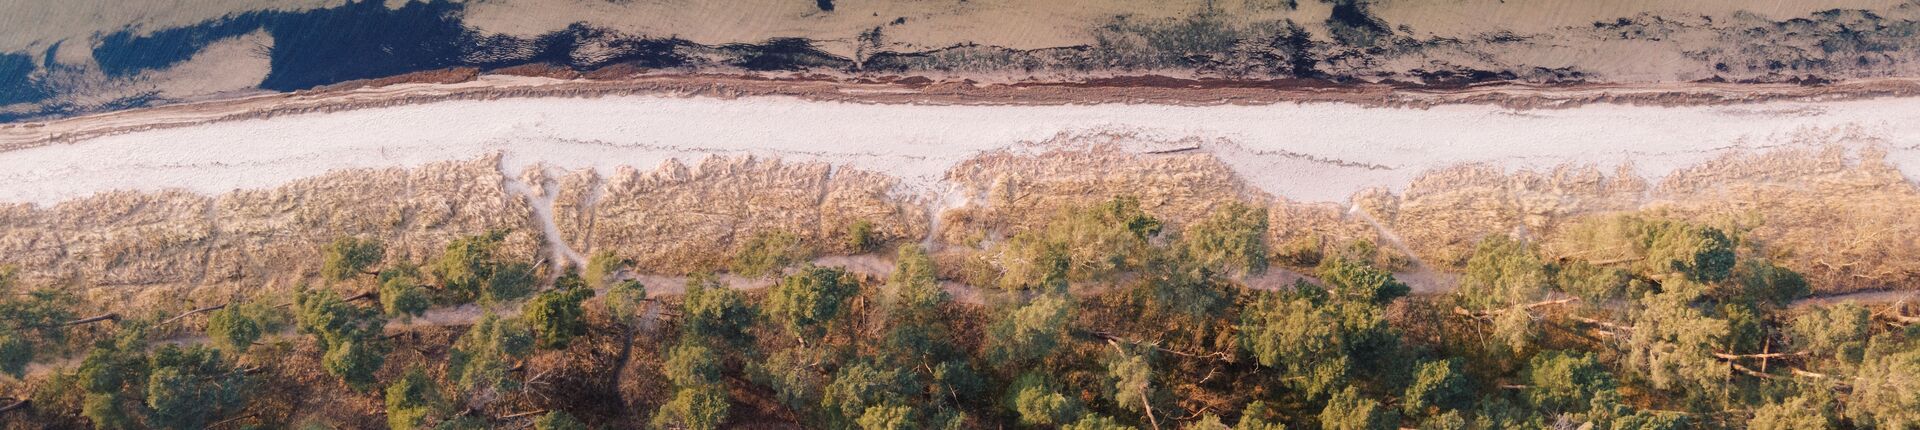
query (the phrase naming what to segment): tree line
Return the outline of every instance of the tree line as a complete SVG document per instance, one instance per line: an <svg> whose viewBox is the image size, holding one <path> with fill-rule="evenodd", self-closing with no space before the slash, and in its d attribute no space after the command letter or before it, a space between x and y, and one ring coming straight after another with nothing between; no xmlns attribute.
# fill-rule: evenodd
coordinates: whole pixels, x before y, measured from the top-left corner
<svg viewBox="0 0 1920 430"><path fill-rule="evenodd" d="M1920 334L1899 305L1879 310L1856 304L1793 306L1813 291L1803 277L1768 260L1774 252L1730 229L1685 222L1655 213L1598 216L1565 228L1591 255L1554 255L1523 238L1489 235L1462 264L1452 292L1418 295L1392 274L1394 256L1362 240L1303 255L1276 255L1267 242L1269 214L1260 206L1228 203L1183 226L1172 226L1125 197L1061 211L1048 222L950 259L908 243L888 250L895 268L886 277L810 264L811 251L794 235L772 231L747 238L722 275L692 276L684 286L643 285L620 256L599 251L583 267L556 269L501 256L502 231L460 238L420 265L388 260L381 242L345 237L325 245L318 278L288 295L262 295L168 315L81 317L78 298L56 287L29 288L0 275L0 370L27 389L0 401L0 418L14 426L125 428L327 428L364 426L369 418L393 428L465 429L531 425L541 429L627 428L698 429L757 427L900 429L1036 428L1109 429L1884 428L1920 427ZM847 227L848 250L884 249L870 223ZM363 412L311 410L322 393L362 404ZM479 312L454 324L416 323L433 311ZM1303 274L1289 286L1253 289L1246 281L1286 275ZM205 342L162 335L197 323ZM741 289L725 279L766 279L767 288ZM52 370L30 375L34 362Z"/></svg>

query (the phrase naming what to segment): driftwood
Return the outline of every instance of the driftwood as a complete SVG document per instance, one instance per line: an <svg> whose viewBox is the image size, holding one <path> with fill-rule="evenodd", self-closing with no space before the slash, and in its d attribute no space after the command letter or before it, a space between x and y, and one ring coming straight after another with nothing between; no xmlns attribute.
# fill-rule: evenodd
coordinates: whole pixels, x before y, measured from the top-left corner
<svg viewBox="0 0 1920 430"><path fill-rule="evenodd" d="M116 313L108 313L106 314L83 318L66 322L39 326L36 328L44 328L65 327L89 324L102 321L118 321L122 317Z"/></svg>
<svg viewBox="0 0 1920 430"><path fill-rule="evenodd" d="M1459 307L1455 307L1453 312L1460 315L1476 318L1486 318L1491 316L1503 314L1512 308L1507 308L1493 309L1481 311L1472 311ZM1567 304L1582 300L1576 297L1562 299L1545 301L1521 305L1519 307L1530 311L1535 308Z"/></svg>
<svg viewBox="0 0 1920 430"><path fill-rule="evenodd" d="M20 399L11 404L4 406L0 406L0 413L6 413L15 410L24 409L30 406L31 400L29 399Z"/></svg>
<svg viewBox="0 0 1920 430"><path fill-rule="evenodd" d="M219 304L221 305L216 305L199 308L188 311L164 321L161 322L157 325L167 325L192 315L219 310L226 308L229 304Z"/></svg>
<svg viewBox="0 0 1920 430"><path fill-rule="evenodd" d="M550 411L543 409L534 410L510 414L497 417L495 418L499 420L505 420L526 417L548 413Z"/></svg>

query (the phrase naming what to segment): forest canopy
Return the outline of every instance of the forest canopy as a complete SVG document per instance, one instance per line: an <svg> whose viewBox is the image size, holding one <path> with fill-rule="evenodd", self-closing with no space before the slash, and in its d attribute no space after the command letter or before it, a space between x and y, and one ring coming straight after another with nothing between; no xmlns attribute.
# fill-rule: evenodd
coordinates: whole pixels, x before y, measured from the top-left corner
<svg viewBox="0 0 1920 430"><path fill-rule="evenodd" d="M1920 416L1920 332L1903 307L1812 301L1807 279L1770 261L1764 244L1745 242L1737 228L1693 223L1650 212L1595 216L1565 227L1591 254L1551 253L1524 236L1487 235L1460 264L1449 288L1416 290L1390 262L1398 251L1369 242L1329 243L1309 260L1276 251L1264 206L1229 202L1185 223L1161 218L1138 199L1121 197L1060 211L1047 222L968 249L932 250L875 236L868 221L847 227L839 249L890 267L889 271L827 265L793 232L769 231L741 238L725 271L676 279L636 276L635 261L604 249L579 266L515 259L501 249L507 231L476 232L418 259L397 254L379 241L349 236L318 244L317 274L290 292L263 292L175 312L122 314L97 308L58 285L29 285L0 273L0 421L10 428L583 428L1138 429L1916 428Z"/></svg>

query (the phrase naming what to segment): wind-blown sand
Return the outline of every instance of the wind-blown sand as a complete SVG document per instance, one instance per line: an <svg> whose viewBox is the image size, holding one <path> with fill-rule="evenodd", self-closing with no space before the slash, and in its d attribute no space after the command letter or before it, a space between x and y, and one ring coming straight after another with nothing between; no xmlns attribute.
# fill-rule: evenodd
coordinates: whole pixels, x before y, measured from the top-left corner
<svg viewBox="0 0 1920 430"><path fill-rule="evenodd" d="M832 163L902 177L905 194L934 195L949 167L987 150L1033 151L1098 141L1142 151L1190 148L1216 153L1248 181L1274 194L1298 200L1338 202L1367 187L1399 187L1424 171L1467 163L1486 163L1511 169L1544 169L1564 164L1631 165L1634 173L1650 178L1730 152L1798 145L1876 146L1889 150L1888 158L1912 176L1920 165L1920 97L1831 102L1776 102L1731 106L1648 107L1597 104L1559 110L1516 110L1484 105L1448 105L1422 109L1369 107L1346 104L1282 104L1255 106L1181 106L1130 104L1030 106L884 105L813 101L783 97L732 99L644 96L592 98L522 98L487 101L452 101L213 123L107 136L0 153L0 201L49 204L111 190L185 189L206 194L272 186L338 169L410 166L504 151L503 169L511 173L536 164L562 168L651 168L668 159L747 154Z"/></svg>

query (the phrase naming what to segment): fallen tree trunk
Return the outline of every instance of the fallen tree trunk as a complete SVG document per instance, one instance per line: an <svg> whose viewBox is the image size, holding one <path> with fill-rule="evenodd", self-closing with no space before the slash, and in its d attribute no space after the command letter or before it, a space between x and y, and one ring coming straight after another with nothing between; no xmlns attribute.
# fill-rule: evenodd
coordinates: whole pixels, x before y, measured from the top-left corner
<svg viewBox="0 0 1920 430"><path fill-rule="evenodd" d="M31 401L30 399L21 399L13 403L5 406L0 406L0 413L6 413L15 410L24 409L30 405Z"/></svg>
<svg viewBox="0 0 1920 430"><path fill-rule="evenodd" d="M157 325L167 325L192 315L214 311L226 308L229 304L219 304L221 305L216 305L199 308L188 311L164 321Z"/></svg>

